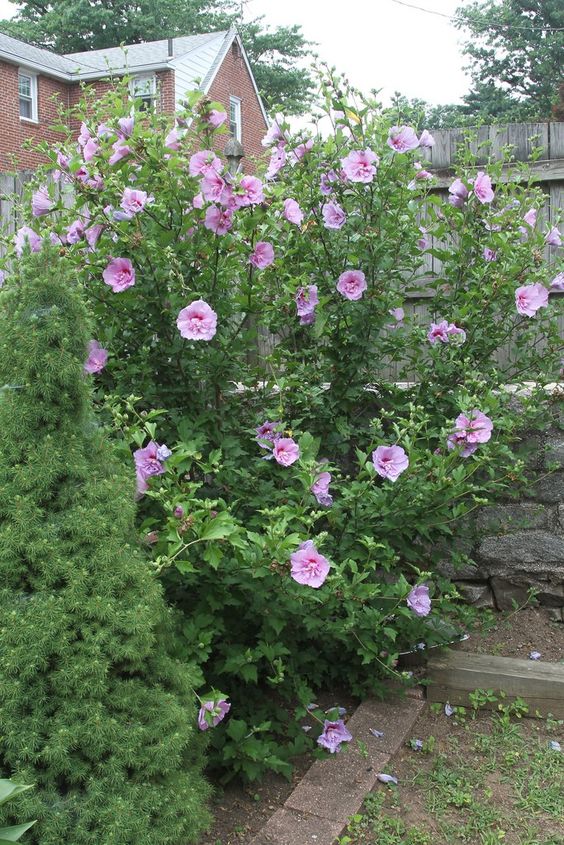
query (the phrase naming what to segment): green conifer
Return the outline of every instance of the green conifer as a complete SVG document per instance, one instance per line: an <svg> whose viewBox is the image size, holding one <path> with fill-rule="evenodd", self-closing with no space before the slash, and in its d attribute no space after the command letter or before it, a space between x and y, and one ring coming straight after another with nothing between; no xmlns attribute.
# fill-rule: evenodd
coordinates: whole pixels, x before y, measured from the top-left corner
<svg viewBox="0 0 564 845"><path fill-rule="evenodd" d="M134 530L134 475L121 466L94 422L89 393L89 378L82 373L90 331L79 291L57 253L45 251L20 262L19 278L0 291L0 774L36 786L18 801L18 818L38 818L26 841L40 845L185 845L194 841L207 821L205 802L209 790L201 774L202 754L189 668L175 657L171 611L165 606L161 589L136 545ZM0 820L12 821L8 809Z"/></svg>

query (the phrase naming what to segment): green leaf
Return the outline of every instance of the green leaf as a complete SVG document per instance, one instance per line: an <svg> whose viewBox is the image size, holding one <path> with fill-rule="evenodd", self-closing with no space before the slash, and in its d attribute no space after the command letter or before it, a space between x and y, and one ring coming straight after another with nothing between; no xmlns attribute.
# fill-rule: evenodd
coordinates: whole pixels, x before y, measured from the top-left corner
<svg viewBox="0 0 564 845"><path fill-rule="evenodd" d="M228 724L226 731L227 735L236 742L241 742L249 732L248 724L243 720L231 719Z"/></svg>
<svg viewBox="0 0 564 845"><path fill-rule="evenodd" d="M237 531L237 527L231 515L227 512L222 512L205 522L199 539L208 541L222 539Z"/></svg>
<svg viewBox="0 0 564 845"><path fill-rule="evenodd" d="M4 845L4 843L11 843L19 840L22 835L36 823L36 821L32 821L32 822L9 827L4 828L0 828L0 845Z"/></svg>
<svg viewBox="0 0 564 845"><path fill-rule="evenodd" d="M31 788L31 785L19 785L7 779L0 779L0 805L6 802L15 796Z"/></svg>

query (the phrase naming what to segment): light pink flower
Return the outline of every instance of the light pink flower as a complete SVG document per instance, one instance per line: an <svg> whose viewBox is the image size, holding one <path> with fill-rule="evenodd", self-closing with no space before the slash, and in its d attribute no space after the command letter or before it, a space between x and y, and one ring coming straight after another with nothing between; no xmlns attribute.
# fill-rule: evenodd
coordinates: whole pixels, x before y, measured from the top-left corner
<svg viewBox="0 0 564 845"><path fill-rule="evenodd" d="M339 278L337 284L337 289L339 293L347 299L353 301L359 300L362 296L367 287L364 273L359 270L350 270L342 273Z"/></svg>
<svg viewBox="0 0 564 845"><path fill-rule="evenodd" d="M473 190L474 194L480 203L485 204L491 203L493 200L495 195L492 187L491 178L483 171L480 170L473 181Z"/></svg>
<svg viewBox="0 0 564 845"><path fill-rule="evenodd" d="M317 740L317 744L326 749L331 753L339 752L341 743L351 741L353 737L344 724L343 720L331 721L325 720L323 730Z"/></svg>
<svg viewBox="0 0 564 845"><path fill-rule="evenodd" d="M291 438L280 438L275 441L273 448L273 456L277 463L286 467L291 465L299 459L300 452L298 444Z"/></svg>
<svg viewBox="0 0 564 845"><path fill-rule="evenodd" d="M267 180L273 179L286 163L286 153L284 147L281 145L276 148L272 148L270 161L265 176Z"/></svg>
<svg viewBox="0 0 564 845"><path fill-rule="evenodd" d="M204 227L218 235L224 235L232 226L232 212L228 209L222 209L212 204L206 211L204 223Z"/></svg>
<svg viewBox="0 0 564 845"><path fill-rule="evenodd" d="M238 188L241 193L240 204L242 207L262 203L264 200L263 183L259 178L250 175L246 175L241 178Z"/></svg>
<svg viewBox="0 0 564 845"><path fill-rule="evenodd" d="M204 150L198 152L191 156L189 163L189 174L192 176L202 176L207 174L211 170L218 174L223 170L221 161L212 150Z"/></svg>
<svg viewBox="0 0 564 845"><path fill-rule="evenodd" d="M497 259L497 251L493 250L489 247L485 247L483 251L483 257L486 262L495 262Z"/></svg>
<svg viewBox="0 0 564 845"><path fill-rule="evenodd" d="M427 616L431 610L431 601L429 593L429 588L425 585L418 585L411 590L406 600L409 608L419 617Z"/></svg>
<svg viewBox="0 0 564 845"><path fill-rule="evenodd" d="M226 188L226 184L221 175L211 168L209 168L201 180L200 185L203 196L209 202L215 202L222 201L223 194Z"/></svg>
<svg viewBox="0 0 564 845"><path fill-rule="evenodd" d="M389 480L395 482L401 473L405 471L409 465L409 460L403 448L399 446L394 445L392 446L379 446L372 454L372 459L375 470L380 476Z"/></svg>
<svg viewBox="0 0 564 845"><path fill-rule="evenodd" d="M297 314L300 318L300 324L305 325L313 323L315 319L315 308L318 304L318 289L316 285L311 285L306 288L302 287L298 289L295 299L297 310Z"/></svg>
<svg viewBox="0 0 564 845"><path fill-rule="evenodd" d="M209 341L215 336L217 328L217 314L204 300L200 299L194 301L180 311L177 318L177 326L182 337L191 340L200 340Z"/></svg>
<svg viewBox="0 0 564 845"><path fill-rule="evenodd" d="M192 205L194 209L202 209L204 204L204 198L202 194L203 193L199 193L194 196L192 201Z"/></svg>
<svg viewBox="0 0 564 845"><path fill-rule="evenodd" d="M537 209L532 208L524 215L523 219L526 224L532 228L536 225L537 219Z"/></svg>
<svg viewBox="0 0 564 845"><path fill-rule="evenodd" d="M485 443L490 440L493 428L493 424L490 418L478 409L474 409L469 415L461 414L455 419L455 431L447 438L447 445L450 450L458 447L462 447L461 457L467 457L475 452L479 444Z"/></svg>
<svg viewBox="0 0 564 845"><path fill-rule="evenodd" d="M89 246L91 250L94 250L99 239L105 227L101 224L94 224L88 228L84 231L84 235Z"/></svg>
<svg viewBox="0 0 564 845"><path fill-rule="evenodd" d="M430 148L434 146L435 140L433 136L429 131L425 129L421 134L419 140L419 147L424 148Z"/></svg>
<svg viewBox="0 0 564 845"><path fill-rule="evenodd" d="M77 140L79 145L83 147L91 137L91 134L86 124L82 121L79 134Z"/></svg>
<svg viewBox="0 0 564 845"><path fill-rule="evenodd" d="M33 193L31 203L32 213L35 218L47 214L51 211L55 204L50 196L46 186L42 186Z"/></svg>
<svg viewBox="0 0 564 845"><path fill-rule="evenodd" d="M111 287L114 293L121 292L135 284L135 271L130 260L126 258L119 257L112 259L102 274L104 282Z"/></svg>
<svg viewBox="0 0 564 845"><path fill-rule="evenodd" d="M88 356L84 365L85 372L91 374L97 373L103 370L107 362L108 356L108 351L102 347L97 340L93 339L88 343Z"/></svg>
<svg viewBox="0 0 564 845"><path fill-rule="evenodd" d="M551 290L564 291L564 272L561 272L552 280L551 285Z"/></svg>
<svg viewBox="0 0 564 845"><path fill-rule="evenodd" d="M443 320L439 323L432 323L427 335L428 340L432 344L439 342L444 343L448 343L449 338L448 335L448 329L449 323L445 320Z"/></svg>
<svg viewBox="0 0 564 845"><path fill-rule="evenodd" d="M389 147L399 153L404 153L415 149L420 145L415 131L412 127L406 126L395 126L390 128L387 143Z"/></svg>
<svg viewBox="0 0 564 845"><path fill-rule="evenodd" d="M319 474L312 485L310 489L314 495L318 503L326 507L330 507L333 503L333 499L329 492L329 486L331 482L331 473L324 471Z"/></svg>
<svg viewBox="0 0 564 845"><path fill-rule="evenodd" d="M285 141L285 137L281 128L277 120L273 121L262 140L261 144L266 147L271 146L275 143L282 141Z"/></svg>
<svg viewBox="0 0 564 845"><path fill-rule="evenodd" d="M330 569L329 560L319 553L311 540L308 540L300 545L297 551L291 555L291 576L297 583L315 588L320 588L326 579Z"/></svg>
<svg viewBox="0 0 564 845"><path fill-rule="evenodd" d="M304 217L303 213L297 201L291 198L289 198L284 201L284 208L283 215L287 221L296 225L300 226L303 221Z"/></svg>
<svg viewBox="0 0 564 845"><path fill-rule="evenodd" d="M463 206L466 199L467 199L469 191L465 184L458 178L449 186L449 203L455 207L459 208Z"/></svg>
<svg viewBox="0 0 564 845"><path fill-rule="evenodd" d="M2 288L4 284L5 279L5 275L4 271L0 270L0 288Z"/></svg>
<svg viewBox="0 0 564 845"><path fill-rule="evenodd" d="M146 447L136 450L133 454L136 469L137 487L137 492L140 497L148 488L147 479L156 475L162 475L166 471L161 458L159 458L159 444L151 440Z"/></svg>
<svg viewBox="0 0 564 845"><path fill-rule="evenodd" d="M389 133L387 143L396 153L406 153L417 148L419 144L415 130L410 126L392 126Z"/></svg>
<svg viewBox="0 0 564 845"><path fill-rule="evenodd" d="M228 114L224 111L220 111L216 109L212 109L203 117L214 129L218 128L225 123Z"/></svg>
<svg viewBox="0 0 564 845"><path fill-rule="evenodd" d="M105 139L111 137L116 134L112 128L108 125L103 122L98 125L96 132L96 136L101 139Z"/></svg>
<svg viewBox="0 0 564 845"><path fill-rule="evenodd" d="M90 138L85 144L83 148L83 157L85 162L90 162L97 155L100 150L100 146L98 142L95 138Z"/></svg>
<svg viewBox="0 0 564 845"><path fill-rule="evenodd" d="M213 700L204 701L199 711L198 718L198 726L201 731L206 731L210 726L214 727L222 721L231 708L231 704L224 698L220 698L217 701Z"/></svg>
<svg viewBox="0 0 564 845"><path fill-rule="evenodd" d="M515 293L515 298L517 310L520 314L530 317L534 316L541 307L547 307L548 303L548 291L542 284L535 284L518 287Z"/></svg>
<svg viewBox="0 0 564 845"><path fill-rule="evenodd" d="M110 165L114 165L132 153L132 148L125 143L121 138L112 145L113 153L110 157L108 161Z"/></svg>
<svg viewBox="0 0 564 845"><path fill-rule="evenodd" d="M448 325L447 333L449 338L454 338L456 343L461 344L466 341L466 334L465 330L457 326L453 323Z"/></svg>
<svg viewBox="0 0 564 845"><path fill-rule="evenodd" d="M424 169L420 163L421 162L414 162L414 166L416 170L414 178L408 185L408 190L415 190L419 181L431 181L434 177L432 173Z"/></svg>
<svg viewBox="0 0 564 845"><path fill-rule="evenodd" d="M545 239L545 243L550 246L559 247L562 245L562 241L559 229L555 226L546 234Z"/></svg>
<svg viewBox="0 0 564 845"><path fill-rule="evenodd" d="M32 253L41 251L42 244L42 239L34 230L27 226L22 226L17 232L14 237L15 250L18 257L21 257L25 246L27 245Z"/></svg>
<svg viewBox="0 0 564 845"><path fill-rule="evenodd" d="M371 149L357 151L351 151L346 157L341 159L341 165L346 176L351 182L368 183L372 182L379 163L379 158Z"/></svg>
<svg viewBox="0 0 564 845"><path fill-rule="evenodd" d="M145 191L128 188L124 189L120 205L125 212L132 215L139 213L144 209L148 202L152 200Z"/></svg>
<svg viewBox="0 0 564 845"><path fill-rule="evenodd" d="M251 254L249 260L252 265L257 269L261 270L264 269L273 263L274 259L274 251L272 243L259 241L256 245L254 250Z"/></svg>
<svg viewBox="0 0 564 845"><path fill-rule="evenodd" d="M164 145L167 149L174 151L180 150L180 140L178 131L176 127L173 127L169 132L165 138Z"/></svg>
<svg viewBox="0 0 564 845"><path fill-rule="evenodd" d="M346 215L341 206L336 202L329 202L322 206L322 214L324 221L324 226L329 229L333 229L338 230L342 228L346 221Z"/></svg>
<svg viewBox="0 0 564 845"><path fill-rule="evenodd" d="M423 227L419 227L419 229L421 236L417 241L417 245L420 250L423 251L428 248L430 242L427 236L427 230Z"/></svg>
<svg viewBox="0 0 564 845"><path fill-rule="evenodd" d="M280 432L281 424L280 420L271 422L265 419L265 422L255 428L256 434L256 440L262 448L271 448L271 445L266 444L271 444L282 437ZM264 444L263 441L267 441Z"/></svg>
<svg viewBox="0 0 564 845"><path fill-rule="evenodd" d="M393 330L404 326L405 313L403 307L397 307L399 308L389 309L389 314L393 317L396 322L392 324L386 324L386 328Z"/></svg>
<svg viewBox="0 0 564 845"><path fill-rule="evenodd" d="M308 139L308 140L300 144L294 149L290 152L288 156L291 164L294 165L300 161L312 148L314 143L313 139Z"/></svg>
<svg viewBox="0 0 564 845"><path fill-rule="evenodd" d="M133 133L135 120L133 115L128 117L123 117L118 120L118 135L122 138L129 138Z"/></svg>
<svg viewBox="0 0 564 845"><path fill-rule="evenodd" d="M84 237L85 221L77 219L68 226L66 235L66 239L67 243L71 244L75 244L79 242Z"/></svg>

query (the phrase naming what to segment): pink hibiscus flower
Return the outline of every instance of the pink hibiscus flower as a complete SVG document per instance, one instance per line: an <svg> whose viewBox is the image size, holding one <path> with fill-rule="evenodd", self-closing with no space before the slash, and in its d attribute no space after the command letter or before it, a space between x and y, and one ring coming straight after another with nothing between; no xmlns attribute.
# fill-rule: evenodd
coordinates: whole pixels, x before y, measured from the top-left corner
<svg viewBox="0 0 564 845"><path fill-rule="evenodd" d="M251 254L249 258L250 263L257 269L261 270L264 269L272 264L274 260L274 251L272 243L259 241L256 245L254 250Z"/></svg>
<svg viewBox="0 0 564 845"><path fill-rule="evenodd" d="M520 314L530 317L534 316L540 308L548 306L548 291L542 284L536 284L528 285L519 287L515 292L515 298L517 310Z"/></svg>
<svg viewBox="0 0 564 845"><path fill-rule="evenodd" d="M351 151L345 158L341 159L341 165L346 176L351 182L368 183L372 182L379 163L379 158L371 149L356 151Z"/></svg>
<svg viewBox="0 0 564 845"><path fill-rule="evenodd" d="M180 311L177 318L177 326L182 337L191 340L200 340L209 341L215 336L217 328L217 314L204 300L200 299L194 301Z"/></svg>
<svg viewBox="0 0 564 845"><path fill-rule="evenodd" d="M420 145L415 131L412 127L406 126L399 127L395 126L390 128L387 143L390 148L399 153L404 153L415 149Z"/></svg>
<svg viewBox="0 0 564 845"><path fill-rule="evenodd" d="M130 260L126 258L112 258L103 273L103 279L106 284L111 287L114 293L121 292L134 285L136 277L134 268Z"/></svg>
<svg viewBox="0 0 564 845"><path fill-rule="evenodd" d="M275 441L273 448L273 456L277 463L283 466L287 467L291 465L299 459L300 452L298 444L291 438L280 438Z"/></svg>
<svg viewBox="0 0 564 845"><path fill-rule="evenodd" d="M315 588L320 588L326 579L330 569L329 561L317 551L312 541L308 540L300 545L299 549L291 555L291 576L297 583Z"/></svg>
<svg viewBox="0 0 564 845"><path fill-rule="evenodd" d="M382 477L394 482L398 479L399 475L405 471L409 465L409 460L403 448L399 446L394 445L392 446L379 446L372 454L372 459L375 470Z"/></svg>
<svg viewBox="0 0 564 845"><path fill-rule="evenodd" d="M367 287L365 276L363 272L359 270L349 270L341 274L337 283L337 290L347 299L353 301L359 300L362 296Z"/></svg>
<svg viewBox="0 0 564 845"><path fill-rule="evenodd" d="M93 339L88 343L88 356L83 367L85 372L91 374L97 373L103 370L107 362L108 356L108 351L102 347L97 340Z"/></svg>

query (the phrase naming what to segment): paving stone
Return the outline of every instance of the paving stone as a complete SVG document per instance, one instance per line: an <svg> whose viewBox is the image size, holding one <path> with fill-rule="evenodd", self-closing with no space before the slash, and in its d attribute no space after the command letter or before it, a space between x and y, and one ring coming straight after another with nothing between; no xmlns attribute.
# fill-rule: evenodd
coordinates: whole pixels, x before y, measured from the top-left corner
<svg viewBox="0 0 564 845"><path fill-rule="evenodd" d="M378 754L382 752L392 755L398 751L424 706L424 701L406 697L400 697L379 701L371 699L362 703L349 722L347 726L355 738L360 740L366 744L369 754ZM384 737L377 739L370 733L370 728L384 732Z"/></svg>
<svg viewBox="0 0 564 845"><path fill-rule="evenodd" d="M347 823L347 818L337 821L319 817L306 812L296 811L284 806L276 812L252 841L250 845L331 845Z"/></svg>
<svg viewBox="0 0 564 845"><path fill-rule="evenodd" d="M359 809L366 795L376 785L376 775L385 768L389 760L389 755L382 753L378 755L371 754L371 760L363 760L359 763L358 759L353 759L351 742L347 752L340 752L339 756L314 763L304 778L286 801L285 807L304 812L310 812L323 818L343 823Z"/></svg>

